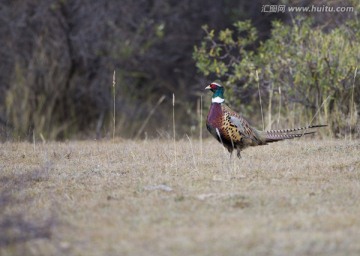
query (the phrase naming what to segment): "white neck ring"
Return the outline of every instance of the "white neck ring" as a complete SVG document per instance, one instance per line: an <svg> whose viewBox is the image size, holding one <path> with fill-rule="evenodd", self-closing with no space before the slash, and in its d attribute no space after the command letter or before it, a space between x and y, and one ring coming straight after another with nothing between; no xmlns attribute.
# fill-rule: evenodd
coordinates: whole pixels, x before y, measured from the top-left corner
<svg viewBox="0 0 360 256"><path fill-rule="evenodd" d="M212 103L223 103L225 100L224 99L219 97L214 97L216 98L212 98Z"/></svg>

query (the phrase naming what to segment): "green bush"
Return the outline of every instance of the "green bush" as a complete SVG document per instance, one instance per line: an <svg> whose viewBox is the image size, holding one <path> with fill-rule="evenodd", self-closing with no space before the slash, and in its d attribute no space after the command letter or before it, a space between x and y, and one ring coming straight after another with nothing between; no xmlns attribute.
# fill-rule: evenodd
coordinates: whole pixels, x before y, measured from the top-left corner
<svg viewBox="0 0 360 256"><path fill-rule="evenodd" d="M193 56L196 61L198 70L206 76L220 80L228 89L228 98L233 106L256 121L261 121L261 114L259 100L259 93L261 96L267 130L280 125L299 125L319 123L327 123L330 127L329 132L336 136L358 133L359 128L360 84L358 67L360 59L360 23L351 20L339 27L327 32L322 31L321 27L316 27L310 18L296 18L291 25L286 25L278 21L274 22L270 38L263 42L258 42L256 29L247 21L234 23L234 29L225 29L217 33L206 26L202 27L206 34L199 46L195 46Z"/></svg>

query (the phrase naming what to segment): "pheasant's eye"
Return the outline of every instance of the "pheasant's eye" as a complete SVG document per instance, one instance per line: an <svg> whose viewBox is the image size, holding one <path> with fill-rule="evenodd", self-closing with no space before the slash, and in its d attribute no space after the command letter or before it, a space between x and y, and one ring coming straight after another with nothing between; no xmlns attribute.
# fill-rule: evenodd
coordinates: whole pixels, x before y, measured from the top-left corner
<svg viewBox="0 0 360 256"><path fill-rule="evenodd" d="M213 83L210 85L211 89L215 90L216 88L217 90L217 85Z"/></svg>

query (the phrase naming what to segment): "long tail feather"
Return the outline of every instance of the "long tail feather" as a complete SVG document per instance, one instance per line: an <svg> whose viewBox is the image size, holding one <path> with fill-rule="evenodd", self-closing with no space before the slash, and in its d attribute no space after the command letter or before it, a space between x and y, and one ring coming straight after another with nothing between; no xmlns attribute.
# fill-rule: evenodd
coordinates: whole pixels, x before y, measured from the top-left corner
<svg viewBox="0 0 360 256"><path fill-rule="evenodd" d="M271 130L265 132L268 134L275 134L284 133L295 132L297 131L310 129L315 128L325 127L328 125L314 125L310 126L302 127L290 129L276 130Z"/></svg>
<svg viewBox="0 0 360 256"><path fill-rule="evenodd" d="M307 133L293 134L267 134L265 140L266 144L267 143L275 142L288 139L292 139L301 137L305 135L313 134L316 132L305 132Z"/></svg>
<svg viewBox="0 0 360 256"><path fill-rule="evenodd" d="M265 137L265 142L267 143L279 141L288 139L292 139L302 137L302 136L315 133L314 131L308 132L306 131L308 130L316 128L325 127L328 125L314 125L310 126L302 127L290 129L274 130L265 131L264 133ZM300 131L305 131L303 132L298 132Z"/></svg>

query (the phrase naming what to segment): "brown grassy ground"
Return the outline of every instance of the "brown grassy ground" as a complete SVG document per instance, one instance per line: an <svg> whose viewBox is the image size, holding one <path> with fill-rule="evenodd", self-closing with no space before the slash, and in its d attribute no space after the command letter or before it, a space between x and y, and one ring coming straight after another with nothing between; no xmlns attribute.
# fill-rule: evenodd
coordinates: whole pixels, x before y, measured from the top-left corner
<svg viewBox="0 0 360 256"><path fill-rule="evenodd" d="M230 163L220 144L214 140L204 141L202 157L199 142L186 140L177 142L177 161L175 166L173 141L120 141L112 142L79 142L38 144L35 148L30 143L0 144L0 255L360 255L360 141L332 141L302 140L283 142L262 147L248 149L242 153L243 158Z"/></svg>

